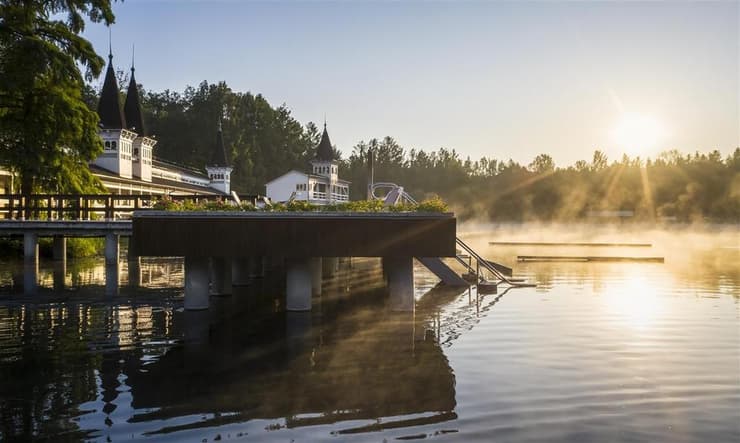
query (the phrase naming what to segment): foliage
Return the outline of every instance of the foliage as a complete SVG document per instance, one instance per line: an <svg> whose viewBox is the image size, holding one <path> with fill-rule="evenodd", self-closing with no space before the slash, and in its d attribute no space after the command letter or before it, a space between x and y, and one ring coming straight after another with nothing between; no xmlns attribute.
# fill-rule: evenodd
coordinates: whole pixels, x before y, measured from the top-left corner
<svg viewBox="0 0 740 443"><path fill-rule="evenodd" d="M65 192L88 192L100 189L99 183L89 171L86 164L102 152L102 143L97 134L98 117L85 103L83 96L84 79L79 67L85 67L87 80L99 75L104 62L95 52L90 42L81 37L86 21L110 24L115 20L108 0L69 0L65 1L8 1L0 3L0 113L0 165L19 174L23 194L29 194L38 189Z"/></svg>

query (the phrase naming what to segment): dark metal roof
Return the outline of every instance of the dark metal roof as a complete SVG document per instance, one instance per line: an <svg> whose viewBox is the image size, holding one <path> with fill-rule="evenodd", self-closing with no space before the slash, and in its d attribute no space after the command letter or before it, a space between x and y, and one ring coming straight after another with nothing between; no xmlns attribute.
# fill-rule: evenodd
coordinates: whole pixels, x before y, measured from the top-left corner
<svg viewBox="0 0 740 443"><path fill-rule="evenodd" d="M216 138L216 143L209 166L228 166L226 151L224 146L222 130L221 123L219 122L218 130Z"/></svg>
<svg viewBox="0 0 740 443"><path fill-rule="evenodd" d="M125 119L120 105L119 96L119 91L115 73L112 64L112 54L109 54L109 62L104 81L98 106L98 113L100 120L99 125L105 129L121 129L126 127Z"/></svg>
<svg viewBox="0 0 740 443"><path fill-rule="evenodd" d="M324 124L324 130L319 144L317 148L316 159L323 161L330 161L334 160L334 153L329 137L328 132L326 128L326 124Z"/></svg>
<svg viewBox="0 0 740 443"><path fill-rule="evenodd" d="M131 75L124 107L124 115L127 129L135 132L140 136L144 136L148 135L144 124L141 104L139 94L138 87L136 83L134 74L135 68L131 67Z"/></svg>

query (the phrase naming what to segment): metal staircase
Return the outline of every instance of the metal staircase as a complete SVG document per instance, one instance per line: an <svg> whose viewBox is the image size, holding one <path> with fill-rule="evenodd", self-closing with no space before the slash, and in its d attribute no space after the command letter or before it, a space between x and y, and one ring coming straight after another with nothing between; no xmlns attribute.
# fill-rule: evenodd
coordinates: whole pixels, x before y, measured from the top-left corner
<svg viewBox="0 0 740 443"><path fill-rule="evenodd" d="M477 252L460 238L456 236L456 243L460 250L455 259L467 270L467 276L472 277L477 285L496 285L500 283L504 283L512 287L535 287L536 285L512 276L512 269L481 257ZM372 198L383 200L385 204L391 206L404 203L418 204L418 202L400 186L393 183L383 182L369 185L369 194ZM419 261L446 284L453 285L468 285L467 281L447 265L440 257L416 257ZM379 189L389 189L385 197L377 197L374 192Z"/></svg>

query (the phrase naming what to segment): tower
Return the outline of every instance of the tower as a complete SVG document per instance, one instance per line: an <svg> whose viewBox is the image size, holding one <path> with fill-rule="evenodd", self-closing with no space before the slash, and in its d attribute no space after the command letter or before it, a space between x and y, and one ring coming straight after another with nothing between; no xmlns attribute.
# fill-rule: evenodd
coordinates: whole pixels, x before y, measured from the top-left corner
<svg viewBox="0 0 740 443"><path fill-rule="evenodd" d="M156 144L156 140L148 136L144 123L142 110L138 88L135 78L135 68L132 60L130 81L128 87L127 94L124 106L124 113L126 128L137 135L133 141L132 164L132 170L133 176L139 178L143 181L151 182L152 176L152 165L153 149Z"/></svg>
<svg viewBox="0 0 740 443"><path fill-rule="evenodd" d="M230 175L233 169L232 167L228 165L226 153L223 141L223 137L221 121L219 121L215 147L210 164L206 168L210 182L210 187L218 190L226 194L230 194Z"/></svg>
<svg viewBox="0 0 740 443"><path fill-rule="evenodd" d="M311 162L313 174L323 176L329 178L330 184L335 185L338 179L338 163L334 158L334 154L327 130L326 123L324 123L324 130L319 144L317 148L316 156Z"/></svg>
<svg viewBox="0 0 740 443"><path fill-rule="evenodd" d="M99 133L104 145L104 152L94 161L96 165L115 173L122 177L132 178L132 164L133 142L137 135L127 129L125 118L120 105L117 80L112 64L112 52L109 52L109 61L98 106L99 124Z"/></svg>

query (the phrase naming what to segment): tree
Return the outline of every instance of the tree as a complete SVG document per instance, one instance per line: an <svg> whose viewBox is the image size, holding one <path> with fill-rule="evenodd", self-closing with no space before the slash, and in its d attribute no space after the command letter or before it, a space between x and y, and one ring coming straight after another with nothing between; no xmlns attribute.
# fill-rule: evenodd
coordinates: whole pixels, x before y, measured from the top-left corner
<svg viewBox="0 0 740 443"><path fill-rule="evenodd" d="M536 173L541 174L553 172L555 168L555 164L551 156L547 154L540 154L535 157L532 163L528 166L531 171Z"/></svg>
<svg viewBox="0 0 740 443"><path fill-rule="evenodd" d="M98 116L85 104L83 75L79 67L84 67L86 80L100 75L105 61L95 53L91 43L80 36L87 20L108 25L115 21L109 0L75 0L15 1L8 0L0 3L0 164L19 174L22 193L29 194L38 189L78 192L95 187L97 182L86 165L102 151L102 143L97 134Z"/></svg>

